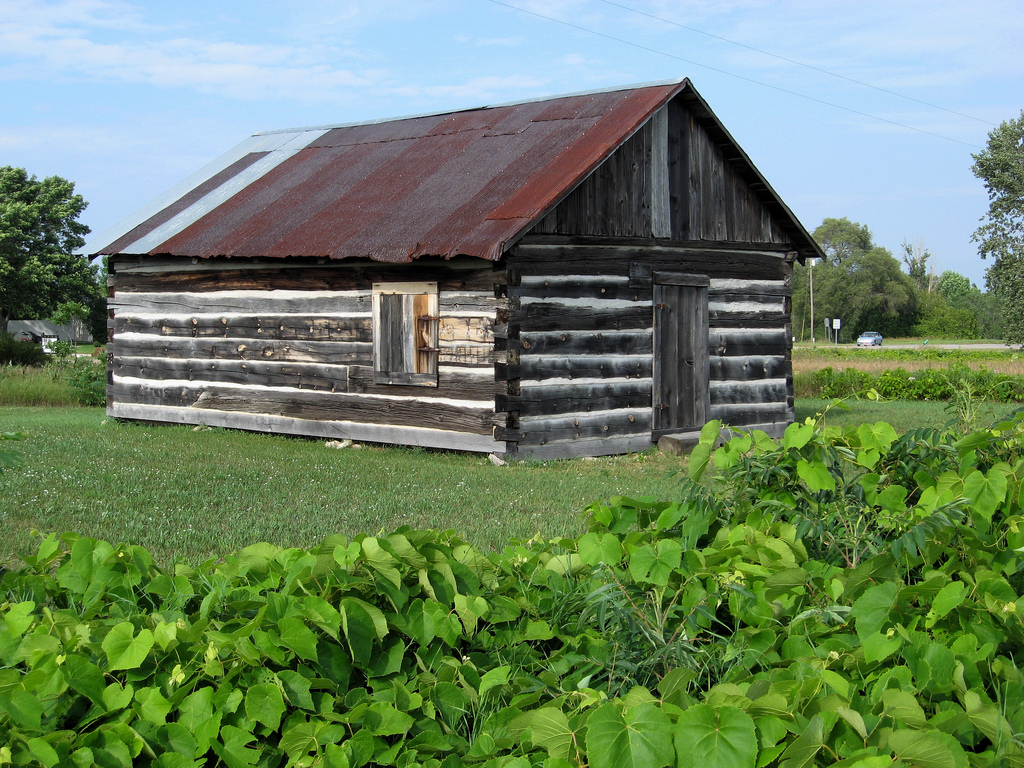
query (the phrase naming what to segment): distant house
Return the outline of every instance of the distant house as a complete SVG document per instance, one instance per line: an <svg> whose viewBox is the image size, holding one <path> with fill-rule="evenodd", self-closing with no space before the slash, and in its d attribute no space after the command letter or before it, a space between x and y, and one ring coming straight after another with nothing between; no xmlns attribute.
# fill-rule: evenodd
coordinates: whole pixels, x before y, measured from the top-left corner
<svg viewBox="0 0 1024 768"><path fill-rule="evenodd" d="M779 434L792 419L790 286L793 260L822 256L818 248L687 80L411 118L256 134L91 245L89 254L110 254L108 414L117 417L548 458L609 454L646 449L661 435L698 430L709 418Z"/></svg>
<svg viewBox="0 0 1024 768"><path fill-rule="evenodd" d="M61 341L91 342L93 338L88 328L83 321L73 317L71 325L58 325L44 320L12 320L8 322L7 332L16 338L25 338L37 342L44 337L54 337Z"/></svg>

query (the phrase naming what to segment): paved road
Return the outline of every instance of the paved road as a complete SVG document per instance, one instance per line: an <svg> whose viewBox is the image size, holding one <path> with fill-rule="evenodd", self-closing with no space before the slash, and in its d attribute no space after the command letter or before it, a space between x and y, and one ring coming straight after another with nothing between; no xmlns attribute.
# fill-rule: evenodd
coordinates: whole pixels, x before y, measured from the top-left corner
<svg viewBox="0 0 1024 768"><path fill-rule="evenodd" d="M979 343L973 344L969 343L959 344L953 343L949 344L943 343L930 344L925 345L923 344L889 344L883 345L889 348L906 349L926 348L930 347L934 348L968 350L1001 350L1008 351L1012 348L1003 343Z"/></svg>
<svg viewBox="0 0 1024 768"><path fill-rule="evenodd" d="M912 344L884 343L882 348L895 349L917 349L934 348L968 350L989 350L1020 351L1001 343L934 343L924 344L918 343ZM846 343L835 345L825 343L816 345L816 348L838 347L843 348L852 348L856 345ZM815 347L800 345L797 349L814 349ZM865 349L879 349L877 347Z"/></svg>

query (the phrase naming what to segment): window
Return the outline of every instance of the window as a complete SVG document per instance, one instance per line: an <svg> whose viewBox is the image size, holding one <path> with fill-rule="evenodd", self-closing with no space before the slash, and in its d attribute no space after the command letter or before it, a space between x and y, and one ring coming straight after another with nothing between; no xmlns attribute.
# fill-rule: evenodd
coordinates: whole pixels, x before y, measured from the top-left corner
<svg viewBox="0 0 1024 768"><path fill-rule="evenodd" d="M406 384L425 386L437 386L438 361L438 292L436 283L382 283L373 285L373 340L374 382L380 384Z"/></svg>

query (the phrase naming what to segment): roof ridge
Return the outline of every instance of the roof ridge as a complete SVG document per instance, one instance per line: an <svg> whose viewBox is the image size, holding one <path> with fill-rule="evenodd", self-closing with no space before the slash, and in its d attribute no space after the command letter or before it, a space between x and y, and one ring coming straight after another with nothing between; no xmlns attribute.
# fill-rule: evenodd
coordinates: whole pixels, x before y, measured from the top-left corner
<svg viewBox="0 0 1024 768"><path fill-rule="evenodd" d="M409 120L501 108L541 102L621 91L638 90L649 88L684 84L688 79L688 77L608 87L583 91L557 94L520 100L455 109L365 120L342 123L268 130L256 132L252 136L260 136L317 131L372 125Z"/></svg>

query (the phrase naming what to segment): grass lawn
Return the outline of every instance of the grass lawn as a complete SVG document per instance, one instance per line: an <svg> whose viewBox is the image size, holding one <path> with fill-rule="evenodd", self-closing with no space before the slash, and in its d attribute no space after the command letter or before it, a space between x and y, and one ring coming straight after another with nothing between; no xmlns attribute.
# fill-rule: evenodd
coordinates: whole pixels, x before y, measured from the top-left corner
<svg viewBox="0 0 1024 768"><path fill-rule="evenodd" d="M327 448L322 441L225 430L194 431L188 426L155 426L107 420L101 408L0 407L0 431L20 431L26 439L3 445L23 453L22 464L0 474L0 564L31 546L30 531L74 531L94 537L141 544L165 562L180 556L193 562L231 552L260 540L287 546L311 547L329 534L389 531L401 525L424 528L454 529L480 547L499 548L515 537L577 535L583 531L581 512L588 503L615 495L653 495L672 499L679 481L669 473L685 464L678 458L657 452L599 459L493 466L485 456L365 445L359 450Z"/></svg>
<svg viewBox="0 0 1024 768"><path fill-rule="evenodd" d="M582 511L588 503L617 495L648 495L673 499L680 479L671 473L685 466L685 461L659 452L596 459L493 466L485 456L366 445L356 450L327 448L322 441L225 430L195 431L189 426L157 426L107 420L101 408L0 406L0 431L24 432L25 440L3 444L23 454L22 464L0 474L0 564L13 562L17 554L33 548L32 531L73 531L98 538L142 544L165 564L179 557L193 562L230 553L259 540L286 546L311 547L330 534L390 531L398 527L454 529L481 548L500 548L513 538L575 536L582 532ZM851 411L831 410L827 421L840 426L886 420L900 432L927 425L940 426L950 419L943 403L850 401ZM981 404L977 423L984 425L1012 411L1011 405ZM796 416L800 420L825 408L827 400L797 400Z"/></svg>
<svg viewBox="0 0 1024 768"><path fill-rule="evenodd" d="M850 410L832 408L826 416L826 423L842 427L885 421L891 424L897 432L902 433L925 426L941 427L954 418L953 414L946 410L946 403L930 401L889 401L851 400L846 403ZM983 402L978 404L976 427L984 427L1012 413L1018 405ZM823 411L830 401L824 399L800 398L796 400L795 414L798 421Z"/></svg>

